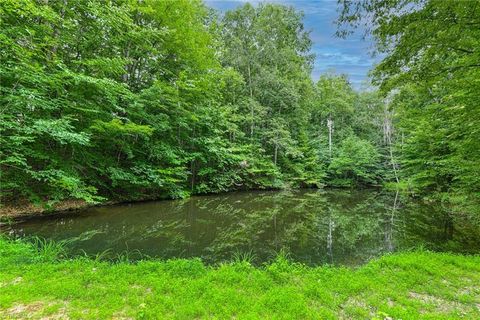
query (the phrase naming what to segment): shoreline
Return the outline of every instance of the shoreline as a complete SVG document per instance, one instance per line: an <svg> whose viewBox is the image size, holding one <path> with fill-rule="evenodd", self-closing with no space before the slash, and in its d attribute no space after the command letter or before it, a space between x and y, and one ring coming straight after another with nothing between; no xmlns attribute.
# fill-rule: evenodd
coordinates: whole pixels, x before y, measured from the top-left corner
<svg viewBox="0 0 480 320"><path fill-rule="evenodd" d="M46 209L41 206L36 206L30 203L24 202L19 205L13 205L11 204L0 207L0 226L12 223L18 223L27 220L37 218L57 216L67 214L75 214L84 210L95 207L100 207L124 204L132 204L153 201L175 200L174 198L156 197L147 198L132 200L110 200L99 203L88 203L82 200L73 199L61 201L52 209ZM323 186L316 188L297 188L259 189L232 190L216 193L204 193L191 195L185 199L196 196L203 196L229 194L234 192L279 191L277 192L307 189L312 190L318 190L351 189L355 190L362 189L388 190L388 188L383 188L374 186L359 188L342 188L331 186Z"/></svg>
<svg viewBox="0 0 480 320"><path fill-rule="evenodd" d="M147 198L128 200L109 200L99 203L87 203L86 201L75 199L65 200L60 202L51 209L47 209L41 206L37 206L31 203L23 202L19 205L14 205L10 204L2 207L0 207L0 226L6 224L4 220L8 222L12 221L17 222L42 217L50 217L65 214L74 214L89 208L109 206L123 204L130 204L154 201L175 200L175 198L161 197L153 197L151 198ZM204 193L191 195L185 199L195 196L202 196L228 194L234 192L272 191L298 190L303 189L314 189L312 188L285 188L283 189L259 189L237 190L232 190L216 193ZM319 190L324 188L314 188Z"/></svg>

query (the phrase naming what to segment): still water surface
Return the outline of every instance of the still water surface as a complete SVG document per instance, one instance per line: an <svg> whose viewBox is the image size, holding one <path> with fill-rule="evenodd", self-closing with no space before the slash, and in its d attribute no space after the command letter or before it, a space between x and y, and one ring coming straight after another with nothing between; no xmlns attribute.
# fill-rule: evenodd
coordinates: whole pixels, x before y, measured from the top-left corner
<svg viewBox="0 0 480 320"><path fill-rule="evenodd" d="M282 250L288 253L293 260L313 265L329 263L339 265L359 265L374 257L387 253L422 247L432 250L471 253L480 253L480 227L465 217L452 216L446 209L437 204L417 202L394 193L387 193L374 190L300 190L296 191L270 191L238 192L226 194L194 197L184 200L160 201L92 208L75 215L30 220L13 226L7 232L16 236L37 236L57 240L71 239L68 246L72 253L86 252L89 256L107 251L111 257L128 252L131 259L147 256L165 258L184 258L199 257L208 264L231 260L240 255L249 256L257 264L270 260Z"/></svg>

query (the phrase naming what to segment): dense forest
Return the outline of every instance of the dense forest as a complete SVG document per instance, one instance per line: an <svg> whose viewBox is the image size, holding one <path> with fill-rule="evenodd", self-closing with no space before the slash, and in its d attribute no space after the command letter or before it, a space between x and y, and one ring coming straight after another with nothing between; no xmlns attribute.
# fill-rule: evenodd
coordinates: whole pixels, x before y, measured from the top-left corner
<svg viewBox="0 0 480 320"><path fill-rule="evenodd" d="M452 203L480 203L480 66L478 60L480 41L480 7L477 2L419 1L415 6L406 1L368 1L360 2L340 1L339 37L348 37L349 31L368 20L367 34L375 39L377 51L385 57L372 73L373 86L361 92L353 89L346 75L324 74L315 82L310 77L313 63L312 42L303 24L303 14L290 7L277 4L245 5L221 15L199 1L70 1L2 0L0 6L1 202L10 203L26 200L50 206L67 199L79 199L93 203L109 200L130 200L185 197L191 194L212 193L233 190L333 186L338 187L395 186L420 195L434 195Z"/></svg>
<svg viewBox="0 0 480 320"><path fill-rule="evenodd" d="M480 0L386 0L262 1L163 0L0 0L0 319L480 319ZM349 67L346 75L334 70L317 75L321 57L340 68ZM360 85L357 81L369 69L368 81ZM371 44L371 60L362 45Z"/></svg>

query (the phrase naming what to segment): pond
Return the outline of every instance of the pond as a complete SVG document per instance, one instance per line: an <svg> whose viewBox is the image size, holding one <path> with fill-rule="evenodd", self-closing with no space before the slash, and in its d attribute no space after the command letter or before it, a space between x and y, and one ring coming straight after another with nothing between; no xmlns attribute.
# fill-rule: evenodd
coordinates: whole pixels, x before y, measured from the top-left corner
<svg viewBox="0 0 480 320"><path fill-rule="evenodd" d="M467 253L480 253L480 226L465 216L454 216L438 204L418 202L395 193L388 193L375 190L298 190L294 191L265 191L237 192L218 195L198 196L183 200L158 201L90 208L79 213L54 217L34 219L10 226L6 233L18 237L37 236L55 240L69 239L68 248L73 254L104 255L114 257L127 254L130 259L137 259L148 256L162 258L201 258L205 263L212 264L247 256L255 265L271 260L280 252L287 253L292 260L312 265L328 264L343 265L359 265L374 257L391 252L409 250L420 247L431 250Z"/></svg>

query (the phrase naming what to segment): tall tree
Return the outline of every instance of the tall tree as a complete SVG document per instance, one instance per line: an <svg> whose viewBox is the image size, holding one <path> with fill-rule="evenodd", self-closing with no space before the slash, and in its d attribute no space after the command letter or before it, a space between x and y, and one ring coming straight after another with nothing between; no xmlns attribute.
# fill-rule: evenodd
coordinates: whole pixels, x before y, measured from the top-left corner
<svg viewBox="0 0 480 320"><path fill-rule="evenodd" d="M311 43L308 32L304 30L301 13L297 12L291 7L273 4L259 4L256 8L248 3L237 9L226 13L222 20L221 27L222 38L225 45L222 57L223 64L232 67L240 73L245 80L244 93L245 101L242 105L248 108L243 110L251 116L245 118L246 123L242 126L250 139L253 148L265 149L271 154L274 164L288 176L297 177L300 172L305 170L296 167L305 155L314 156L314 153L308 153L309 146L299 147L300 136L305 135L308 126L309 106L313 92L309 75L312 66ZM317 166L311 174L318 177L310 180L319 182L321 174Z"/></svg>
<svg viewBox="0 0 480 320"><path fill-rule="evenodd" d="M348 28L355 27L364 27L364 22L370 26L367 30L376 40L377 48L385 57L375 69L374 78L380 85L385 94L391 93L399 133L403 135L401 149L402 178L409 180L411 186L420 191L430 191L445 192L451 200L458 199L480 201L480 130L480 108L478 103L480 90L480 66L478 59L480 44L480 5L478 1L459 1L420 0L416 1L362 1L355 3L348 1L341 1L343 11L338 22L345 27L339 33L345 35Z"/></svg>

